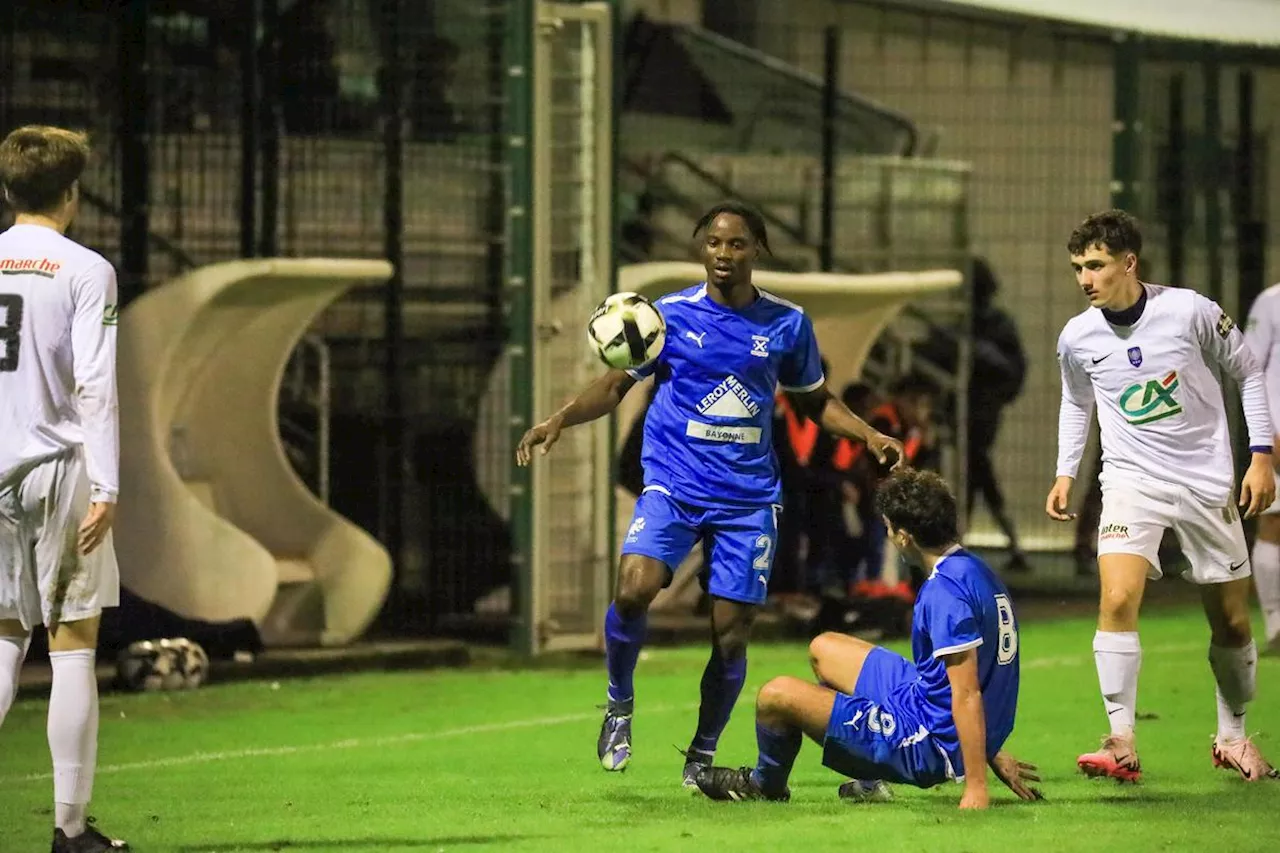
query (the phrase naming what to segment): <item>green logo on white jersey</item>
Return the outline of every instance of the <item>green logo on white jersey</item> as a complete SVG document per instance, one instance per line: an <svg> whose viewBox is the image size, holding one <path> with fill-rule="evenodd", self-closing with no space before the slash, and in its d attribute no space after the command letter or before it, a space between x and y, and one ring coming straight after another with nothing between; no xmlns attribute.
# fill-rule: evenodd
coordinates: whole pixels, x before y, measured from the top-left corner
<svg viewBox="0 0 1280 853"><path fill-rule="evenodd" d="M1122 392L1119 399L1119 406L1127 421L1132 425L1145 425L1180 413L1184 410L1175 395L1179 385L1177 371L1171 371L1161 379L1153 379L1131 385Z"/></svg>

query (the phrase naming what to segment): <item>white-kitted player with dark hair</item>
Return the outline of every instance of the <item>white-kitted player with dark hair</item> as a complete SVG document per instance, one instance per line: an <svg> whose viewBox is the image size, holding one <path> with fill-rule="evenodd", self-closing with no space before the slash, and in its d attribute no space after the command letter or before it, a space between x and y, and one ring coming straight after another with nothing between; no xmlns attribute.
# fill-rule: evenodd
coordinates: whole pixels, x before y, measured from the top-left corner
<svg viewBox="0 0 1280 853"><path fill-rule="evenodd" d="M1280 654L1280 500L1276 500L1259 518L1251 559L1256 592L1264 620L1268 654ZM1263 367L1273 426L1280 426L1280 284L1275 284L1260 294L1251 307L1245 333L1246 340Z"/></svg>
<svg viewBox="0 0 1280 853"><path fill-rule="evenodd" d="M0 187L16 215L15 225L0 235L0 723L11 706L32 629L39 624L47 625L53 675L47 730L53 766L55 817L52 853L82 853L127 848L97 831L87 817L97 761L98 705L95 658L101 612L119 603L119 578L110 532L119 488L118 406L115 373L117 302L116 274L109 261L64 236L78 208L78 183L90 152L84 135L57 128L32 126L12 131L0 145Z"/></svg>
<svg viewBox="0 0 1280 853"><path fill-rule="evenodd" d="M1103 507L1100 521L1098 559L1101 592L1098 625L1093 644L1100 685L1111 730L1099 750L1079 756L1078 765L1085 774L1135 782L1142 775L1133 736L1141 654L1138 615L1146 580L1161 577L1159 546L1164 531L1172 527L1191 566L1186 576L1199 587L1211 630L1209 661L1217 683L1218 730L1212 746L1213 764L1254 780L1277 775L1245 733L1245 706L1254 697L1257 653L1250 627L1250 564L1239 513L1256 515L1274 501L1273 432L1262 368L1233 322L1216 303L1192 290L1143 283L1137 271L1142 239L1136 222L1121 210L1090 215L1072 234L1067 246L1074 271L1091 307L1068 322L1057 344L1062 381L1057 478L1045 505L1049 516L1069 521L1068 502L1095 406L1101 427ZM1252 459L1235 500L1234 465L1223 394L1216 369L1240 381Z"/></svg>

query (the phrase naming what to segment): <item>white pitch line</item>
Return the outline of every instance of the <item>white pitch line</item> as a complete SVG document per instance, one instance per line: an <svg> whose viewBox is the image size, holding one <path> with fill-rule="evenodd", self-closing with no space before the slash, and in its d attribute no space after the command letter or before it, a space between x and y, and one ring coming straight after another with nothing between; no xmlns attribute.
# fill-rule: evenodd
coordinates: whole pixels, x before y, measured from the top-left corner
<svg viewBox="0 0 1280 853"><path fill-rule="evenodd" d="M199 752L180 756L101 766L96 771L98 775L210 763L250 758L286 756L329 751L388 746L545 726L559 725L600 719L600 711L585 713L475 725L435 732L413 733L368 739L356 738L327 743L295 746L267 747L217 752ZM0 777L0 785L45 781L53 779L52 772L19 776ZM687 706L659 706L645 709L645 715L697 708L695 704Z"/></svg>
<svg viewBox="0 0 1280 853"><path fill-rule="evenodd" d="M179 756L102 766L96 770L99 775L265 757L273 757L362 748L381 747L482 734L589 721L599 719L597 712L481 724L434 732L409 733L378 738L355 738L326 743L295 746L265 747L216 752L200 752ZM1036 669L1092 663L1092 655L1073 655L1048 658L1036 658L1022 664L1023 669ZM1205 649L1205 644L1175 644L1145 649L1146 653L1180 653ZM0 785L47 781L53 779L52 772L20 776L0 777ZM665 705L645 709L645 715L685 710L698 706Z"/></svg>

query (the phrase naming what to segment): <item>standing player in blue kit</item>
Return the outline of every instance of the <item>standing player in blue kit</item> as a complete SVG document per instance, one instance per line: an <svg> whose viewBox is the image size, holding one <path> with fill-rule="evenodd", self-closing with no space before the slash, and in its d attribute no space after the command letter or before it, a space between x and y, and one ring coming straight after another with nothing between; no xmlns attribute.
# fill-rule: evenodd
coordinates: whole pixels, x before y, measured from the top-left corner
<svg viewBox="0 0 1280 853"><path fill-rule="evenodd" d="M530 464L535 446L548 453L562 429L609 415L638 380L654 375L657 388L646 417L642 458L645 484L623 544L615 597L606 614L605 635L609 681L606 710L597 745L598 758L606 771L624 771L632 758L633 674L645 637L649 605L699 539L707 545L706 587L712 598L713 649L702 679L698 727L685 755L682 786L695 790L698 771L711 765L716 746L745 681L747 642L757 607L765 601L777 537L781 477L771 441L774 396L778 384L790 394L797 410L836 435L864 441L881 462L902 460L902 445L856 417L827 389L812 323L800 307L752 285L752 268L762 249L768 251L766 225L758 212L742 204L725 203L713 207L696 224L707 281L657 300L666 323L666 343L658 359L638 371L609 370L550 418L526 432L515 451L519 465Z"/></svg>

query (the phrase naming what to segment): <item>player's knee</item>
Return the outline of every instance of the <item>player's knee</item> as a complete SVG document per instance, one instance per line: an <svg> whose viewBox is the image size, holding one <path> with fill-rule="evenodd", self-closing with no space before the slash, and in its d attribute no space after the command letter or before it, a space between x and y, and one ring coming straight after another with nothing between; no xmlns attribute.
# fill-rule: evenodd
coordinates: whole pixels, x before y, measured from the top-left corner
<svg viewBox="0 0 1280 853"><path fill-rule="evenodd" d="M1104 587L1101 592L1100 603L1100 614L1114 622L1128 622L1136 620L1140 603L1140 591L1117 585Z"/></svg>
<svg viewBox="0 0 1280 853"><path fill-rule="evenodd" d="M773 714L789 706L793 691L793 683L799 681L789 676L781 676L771 679L762 686L757 696L756 705L758 713Z"/></svg>
<svg viewBox="0 0 1280 853"><path fill-rule="evenodd" d="M653 566L651 561L631 555L625 555L620 565L614 604L616 610L625 618L636 618L644 614L653 600L661 589L665 574L665 568L659 564Z"/></svg>
<svg viewBox="0 0 1280 853"><path fill-rule="evenodd" d="M1227 647L1240 647L1246 645L1252 636L1252 629L1249 610L1247 606L1232 609L1222 614L1213 626L1213 635L1212 640L1215 645Z"/></svg>
<svg viewBox="0 0 1280 853"><path fill-rule="evenodd" d="M97 648L100 617L91 618L55 625L49 629L49 651L78 651Z"/></svg>
<svg viewBox="0 0 1280 853"><path fill-rule="evenodd" d="M722 659L733 660L742 657L746 652L749 636L749 624L737 624L723 631L716 632L713 640L716 648Z"/></svg>
<svg viewBox="0 0 1280 853"><path fill-rule="evenodd" d="M829 632L824 632L813 639L809 646L809 655L810 665L816 677L822 679L821 668L824 660L828 659L832 653L840 635Z"/></svg>

